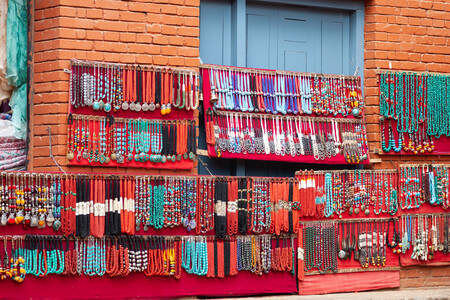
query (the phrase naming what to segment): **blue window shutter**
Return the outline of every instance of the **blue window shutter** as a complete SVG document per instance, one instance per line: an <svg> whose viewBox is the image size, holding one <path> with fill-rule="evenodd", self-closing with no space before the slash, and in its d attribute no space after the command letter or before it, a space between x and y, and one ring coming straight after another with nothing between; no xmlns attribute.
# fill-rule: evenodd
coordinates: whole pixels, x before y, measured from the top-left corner
<svg viewBox="0 0 450 300"><path fill-rule="evenodd" d="M209 0L207 1L201 1L200 10L200 37L200 54L203 63L231 65L231 1Z"/></svg>

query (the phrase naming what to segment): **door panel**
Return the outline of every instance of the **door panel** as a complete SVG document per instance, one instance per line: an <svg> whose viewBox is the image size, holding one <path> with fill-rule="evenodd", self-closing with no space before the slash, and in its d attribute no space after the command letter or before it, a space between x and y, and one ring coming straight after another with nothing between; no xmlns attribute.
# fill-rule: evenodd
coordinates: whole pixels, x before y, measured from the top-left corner
<svg viewBox="0 0 450 300"><path fill-rule="evenodd" d="M200 10L200 15L201 19L200 26L200 52L203 63L220 64L230 65L231 61L231 5L229 1L211 0L206 1L201 1Z"/></svg>
<svg viewBox="0 0 450 300"><path fill-rule="evenodd" d="M247 66L252 67L284 69L294 71L348 74L349 70L348 64L349 60L349 22L350 14L346 11L310 8L298 6L284 6L265 4L249 3L247 7ZM267 24L262 24L262 20L266 20ZM259 21L254 20L257 14Z"/></svg>
<svg viewBox="0 0 450 300"><path fill-rule="evenodd" d="M249 55L247 54L247 66L251 67L270 68L270 24L271 24L270 17L266 15L248 14L247 17L247 53L252 53Z"/></svg>

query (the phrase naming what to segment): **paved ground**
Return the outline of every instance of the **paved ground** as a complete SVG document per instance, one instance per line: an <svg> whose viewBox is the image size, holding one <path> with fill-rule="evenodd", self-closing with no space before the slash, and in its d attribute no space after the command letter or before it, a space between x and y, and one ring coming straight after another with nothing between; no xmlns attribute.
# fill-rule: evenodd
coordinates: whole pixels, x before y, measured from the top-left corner
<svg viewBox="0 0 450 300"><path fill-rule="evenodd" d="M298 296L294 295L286 296L269 296L257 297L235 298L222 298L225 300L234 300L238 299L249 300L319 300L392 300L441 300L450 299L450 288L444 289L435 288L437 289L410 289L396 290L376 291L353 293L346 293L322 295L306 296Z"/></svg>

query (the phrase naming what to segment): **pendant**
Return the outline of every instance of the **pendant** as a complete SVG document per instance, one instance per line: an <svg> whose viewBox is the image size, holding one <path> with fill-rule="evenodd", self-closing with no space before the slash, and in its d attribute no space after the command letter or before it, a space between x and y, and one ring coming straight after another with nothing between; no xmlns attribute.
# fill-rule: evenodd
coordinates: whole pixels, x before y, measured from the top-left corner
<svg viewBox="0 0 450 300"><path fill-rule="evenodd" d="M51 227L52 226L54 221L55 221L55 219L51 210L50 210L48 214L47 213L46 222L48 227Z"/></svg>
<svg viewBox="0 0 450 300"><path fill-rule="evenodd" d="M6 226L7 224L8 219L6 213L3 213L0 220L0 223L2 226Z"/></svg>
<svg viewBox="0 0 450 300"><path fill-rule="evenodd" d="M370 210L367 208L367 210L366 208L364 212L365 214L367 217L370 213Z"/></svg>
<svg viewBox="0 0 450 300"><path fill-rule="evenodd" d="M83 159L88 159L89 155L88 155L87 151L84 151L82 155Z"/></svg>
<svg viewBox="0 0 450 300"><path fill-rule="evenodd" d="M24 225L29 226L31 221L31 219L30 221L31 217L29 213L30 212L27 212L24 218Z"/></svg>
<svg viewBox="0 0 450 300"><path fill-rule="evenodd" d="M356 215L359 214L360 210L357 206L354 210L354 212Z"/></svg>
<svg viewBox="0 0 450 300"><path fill-rule="evenodd" d="M44 228L45 226L45 215L43 214L42 213L39 217L39 219L37 223L38 226L36 227L40 228Z"/></svg>
<svg viewBox="0 0 450 300"><path fill-rule="evenodd" d="M110 163L111 159L109 158L111 157L105 156L105 162L106 164Z"/></svg>
<svg viewBox="0 0 450 300"><path fill-rule="evenodd" d="M23 220L24 219L23 212L21 209L20 211L18 211L15 218L15 222L16 224L20 224Z"/></svg>
<svg viewBox="0 0 450 300"><path fill-rule="evenodd" d="M116 153L112 153L111 156L111 160L116 161L117 160L117 156Z"/></svg>
<svg viewBox="0 0 450 300"><path fill-rule="evenodd" d="M102 110L104 109L105 104L102 99L101 101L100 99L99 105L99 109Z"/></svg>
<svg viewBox="0 0 450 300"><path fill-rule="evenodd" d="M191 219L189 223L189 227L192 229L196 228L196 221L193 219Z"/></svg>
<svg viewBox="0 0 450 300"><path fill-rule="evenodd" d="M99 110L100 109L100 105L98 101L94 101L93 104L93 106L92 106L94 110Z"/></svg>
<svg viewBox="0 0 450 300"><path fill-rule="evenodd" d="M71 150L70 152L68 152L66 156L68 160L73 160L74 158L74 154Z"/></svg>
<svg viewBox="0 0 450 300"><path fill-rule="evenodd" d="M346 252L345 251L341 249L338 254L338 256L340 259L344 259L346 256Z"/></svg>
<svg viewBox="0 0 450 300"><path fill-rule="evenodd" d="M15 217L13 212L12 211L9 215L7 222L9 224L14 224L15 222Z"/></svg>
<svg viewBox="0 0 450 300"><path fill-rule="evenodd" d="M352 115L356 117L359 117L360 115L360 109L356 107L352 109Z"/></svg>
<svg viewBox="0 0 450 300"><path fill-rule="evenodd" d="M137 112L141 111L141 107L142 108L140 103L136 103L135 106L135 111Z"/></svg>
<svg viewBox="0 0 450 300"><path fill-rule="evenodd" d="M38 219L37 215L32 215L30 221L30 227L37 227L38 225Z"/></svg>
<svg viewBox="0 0 450 300"><path fill-rule="evenodd" d="M188 157L188 153L184 153L183 156L184 159L186 160Z"/></svg>
<svg viewBox="0 0 450 300"><path fill-rule="evenodd" d="M154 111L155 109L156 108L154 103L150 103L149 105L149 109L150 111Z"/></svg>
<svg viewBox="0 0 450 300"><path fill-rule="evenodd" d="M106 103L104 106L104 111L106 112L110 112L112 107L110 103Z"/></svg>
<svg viewBox="0 0 450 300"><path fill-rule="evenodd" d="M58 219L56 219L53 224L53 227L54 231L58 231L61 227L61 225L62 225L60 220Z"/></svg>
<svg viewBox="0 0 450 300"><path fill-rule="evenodd" d="M133 111L135 110L135 103L133 102L132 101L129 105L129 109Z"/></svg>
<svg viewBox="0 0 450 300"><path fill-rule="evenodd" d="M129 109L129 105L128 102L123 102L121 106L123 110L128 110Z"/></svg>
<svg viewBox="0 0 450 300"><path fill-rule="evenodd" d="M194 160L195 158L195 154L192 152L190 152L189 155L189 159Z"/></svg>
<svg viewBox="0 0 450 300"><path fill-rule="evenodd" d="M146 103L145 102L142 106L142 111L143 111L145 112L149 110L149 105Z"/></svg>

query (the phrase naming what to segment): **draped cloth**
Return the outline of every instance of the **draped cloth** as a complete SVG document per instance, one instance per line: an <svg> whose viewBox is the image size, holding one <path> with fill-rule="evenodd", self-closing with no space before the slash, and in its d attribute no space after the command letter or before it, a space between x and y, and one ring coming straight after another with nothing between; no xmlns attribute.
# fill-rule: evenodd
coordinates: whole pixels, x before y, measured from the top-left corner
<svg viewBox="0 0 450 300"><path fill-rule="evenodd" d="M12 88L9 84L6 78L6 70L7 66L6 59L6 49L7 21L8 1L0 1L0 102L7 101L10 97Z"/></svg>
<svg viewBox="0 0 450 300"><path fill-rule="evenodd" d="M6 59L7 63L6 74L6 78L9 84L14 87L10 102L10 105L13 111L12 118L12 122L14 126L14 130L13 134L16 138L25 140L27 132L27 44L28 38L27 33L28 29L27 10L27 0L9 0L6 27Z"/></svg>

